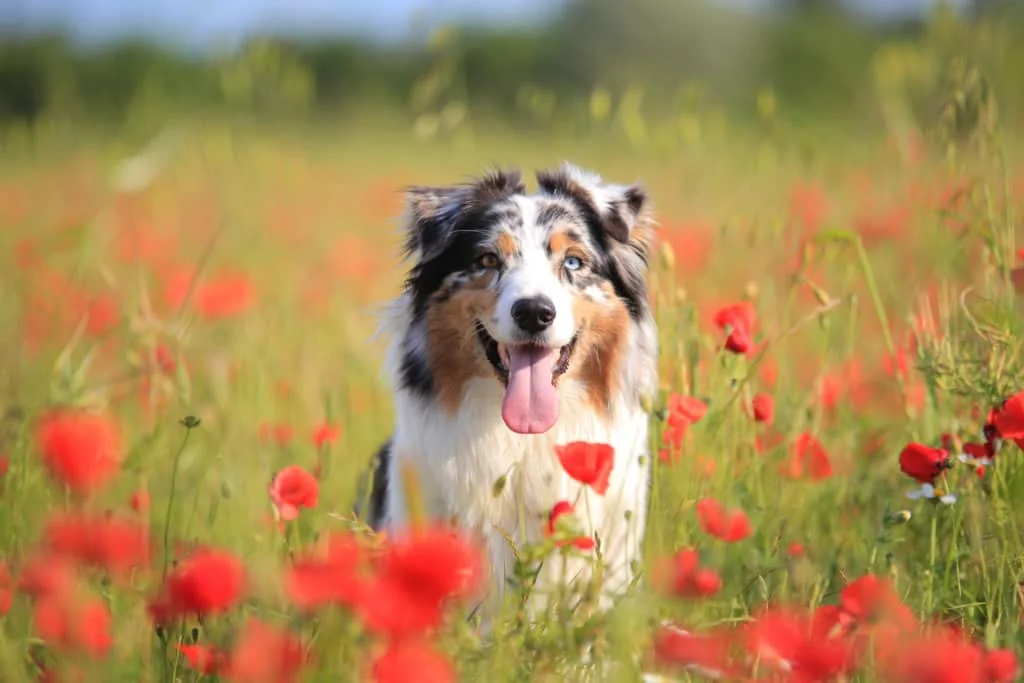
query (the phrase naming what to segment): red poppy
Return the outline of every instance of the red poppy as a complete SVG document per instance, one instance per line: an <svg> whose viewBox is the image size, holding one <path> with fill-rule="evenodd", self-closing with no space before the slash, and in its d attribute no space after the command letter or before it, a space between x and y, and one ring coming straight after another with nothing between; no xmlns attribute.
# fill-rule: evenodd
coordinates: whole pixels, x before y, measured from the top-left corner
<svg viewBox="0 0 1024 683"><path fill-rule="evenodd" d="M708 533L727 542L736 542L748 538L752 532L748 517L742 510L735 510L727 512L719 501L711 498L704 498L697 503L697 512L703 529Z"/></svg>
<svg viewBox="0 0 1024 683"><path fill-rule="evenodd" d="M358 573L362 555L354 536L339 534L328 537L323 551L300 556L285 573L285 589L289 598L299 609L310 610L336 602L341 603L353 601L363 587Z"/></svg>
<svg viewBox="0 0 1024 683"><path fill-rule="evenodd" d="M461 600L475 595L483 583L483 561L479 548L467 539L445 528L436 527L415 530L406 536L392 539L383 550L377 562L376 574L367 580L363 591L356 598L353 606L371 631L395 638L420 634L434 628L440 623L445 605L450 600Z"/></svg>
<svg viewBox="0 0 1024 683"><path fill-rule="evenodd" d="M167 576L163 591L150 606L151 615L158 622L166 622L187 614L210 615L226 611L235 605L242 596L246 580L244 567L240 561L232 555L219 551L203 550L188 558L172 573Z"/></svg>
<svg viewBox="0 0 1024 683"><path fill-rule="evenodd" d="M804 545L802 543L794 541L790 543L787 549L787 554L791 557L803 557L806 552Z"/></svg>
<svg viewBox="0 0 1024 683"><path fill-rule="evenodd" d="M35 605L33 615L33 623L35 631L40 638L58 647L69 650L82 652L96 659L100 659L106 656L112 644L112 639L110 633L111 615L104 602L98 599L92 599L81 601L65 596L51 595L41 598Z"/></svg>
<svg viewBox="0 0 1024 683"><path fill-rule="evenodd" d="M732 647L731 634L721 630L704 633L693 633L672 624L663 624L656 630L653 647L655 659L662 664L684 668L713 679L726 678L737 675L741 672L731 662L730 652Z"/></svg>
<svg viewBox="0 0 1024 683"><path fill-rule="evenodd" d="M604 495L607 491L610 481L610 477L614 464L614 450L612 446L607 444L578 441L555 447L555 452L565 472L573 479L592 488L598 495Z"/></svg>
<svg viewBox="0 0 1024 683"><path fill-rule="evenodd" d="M908 630L916 628L916 620L910 610L902 603L890 581L872 574L866 574L853 581L843 588L840 594L840 604L845 614L854 622L873 622L885 620Z"/></svg>
<svg viewBox="0 0 1024 683"><path fill-rule="evenodd" d="M575 511L572 505L567 501L563 500L556 503L549 514L546 532L550 536L554 536L558 529L557 520L561 517L567 515L573 515ZM596 545L595 541L592 537L586 536L576 536L569 539L562 539L556 542L558 546L570 544L582 551L589 551L594 549Z"/></svg>
<svg viewBox="0 0 1024 683"><path fill-rule="evenodd" d="M753 347L753 337L757 321L756 311L752 303L745 301L739 303L726 306L718 310L714 317L714 323L722 330L728 333L725 343L725 347L728 351L739 354L747 354Z"/></svg>
<svg viewBox="0 0 1024 683"><path fill-rule="evenodd" d="M791 456L782 468L782 473L792 478L802 478L807 477L818 482L831 476L833 471L829 457L822 444L811 434L804 432L798 436L791 449Z"/></svg>
<svg viewBox="0 0 1024 683"><path fill-rule="evenodd" d="M22 566L18 584L19 589L36 599L54 595L69 595L76 582L75 566L66 558L48 553L39 553L30 557Z"/></svg>
<svg viewBox="0 0 1024 683"><path fill-rule="evenodd" d="M69 409L52 411L43 415L37 425L36 440L38 447L51 474L74 491L85 493L96 491L108 482L117 471L119 464L120 440L118 427L109 415Z"/></svg>
<svg viewBox="0 0 1024 683"><path fill-rule="evenodd" d="M929 447L919 443L910 443L902 450L899 457L900 468L903 473L923 484L932 484L942 471L952 466L948 453L945 449Z"/></svg>
<svg viewBox="0 0 1024 683"><path fill-rule="evenodd" d="M338 439L341 430L339 426L324 423L315 428L312 435L312 441L317 448L321 448L332 443Z"/></svg>
<svg viewBox="0 0 1024 683"><path fill-rule="evenodd" d="M767 394L756 394L751 401L751 413L755 421L761 423L772 424L774 416L774 400L772 396Z"/></svg>
<svg viewBox="0 0 1024 683"><path fill-rule="evenodd" d="M689 598L708 597L715 595L721 590L722 582L718 574L712 570L700 567L700 559L696 550L692 548L683 548L666 562L662 562L657 568L657 581L666 591L676 596Z"/></svg>
<svg viewBox="0 0 1024 683"><path fill-rule="evenodd" d="M135 567L148 565L149 540L146 528L133 521L116 517L100 516L73 516L59 512L50 518L44 532L46 547L52 552L82 564L99 567L113 573L124 573Z"/></svg>
<svg viewBox="0 0 1024 683"><path fill-rule="evenodd" d="M305 648L297 636L288 631L250 617L246 622L223 667L224 671L222 675L225 679L242 683L297 683L300 679L302 669L306 662Z"/></svg>
<svg viewBox="0 0 1024 683"><path fill-rule="evenodd" d="M750 625L744 629L747 648L763 663L783 671L793 672L792 680L809 682L831 680L853 669L855 662L853 645L845 639L830 637L829 632L818 629L814 618L800 610L784 610L778 607L761 612Z"/></svg>
<svg viewBox="0 0 1024 683"><path fill-rule="evenodd" d="M1015 651L1008 649L996 649L985 652L983 665L984 671L984 680L988 683L1010 683L1018 679L1019 671L1019 666Z"/></svg>
<svg viewBox="0 0 1024 683"><path fill-rule="evenodd" d="M262 441L273 441L280 446L284 446L291 442L293 435L293 429L291 425L284 423L271 424L270 422L263 420L259 425L259 435Z"/></svg>
<svg viewBox="0 0 1024 683"><path fill-rule="evenodd" d="M699 398L672 393L668 396L666 426L663 435L663 442L678 448L682 446L682 440L688 427L700 421L707 412L707 405Z"/></svg>
<svg viewBox="0 0 1024 683"><path fill-rule="evenodd" d="M185 657L188 665L190 669L204 675L217 675L220 670L222 662L222 657L220 652L215 647L195 644L189 645L180 644L176 647Z"/></svg>
<svg viewBox="0 0 1024 683"><path fill-rule="evenodd" d="M298 517L300 507L309 508L314 508L318 505L319 485L315 477L300 466L287 466L277 473L269 489L269 495L281 519L291 521Z"/></svg>
<svg viewBox="0 0 1024 683"><path fill-rule="evenodd" d="M1024 439L1024 390L1008 397L995 412L993 422L995 428L1001 438L1013 440Z"/></svg>
<svg viewBox="0 0 1024 683"><path fill-rule="evenodd" d="M13 601L13 595L14 581L6 564L0 561L0 616L4 616L9 611Z"/></svg>
<svg viewBox="0 0 1024 683"><path fill-rule="evenodd" d="M373 680L377 683L405 683L413 680L423 683L453 683L456 679L454 668L448 660L429 645L418 639L412 639L393 643L373 662L372 669Z"/></svg>

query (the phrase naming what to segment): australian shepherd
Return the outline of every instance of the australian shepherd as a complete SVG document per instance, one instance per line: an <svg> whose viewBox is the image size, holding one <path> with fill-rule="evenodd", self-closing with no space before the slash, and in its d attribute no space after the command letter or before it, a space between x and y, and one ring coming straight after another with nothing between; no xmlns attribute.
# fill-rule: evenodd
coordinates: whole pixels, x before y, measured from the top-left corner
<svg viewBox="0 0 1024 683"><path fill-rule="evenodd" d="M383 329L390 339L386 368L394 389L396 422L393 434L376 456L368 517L373 528L400 529L408 522L402 472L411 467L419 484L421 503L428 518L451 521L482 536L490 557L493 594L501 594L515 556L513 547L541 540L553 505L562 500L573 503L584 532L596 539L603 564L602 587L607 600L622 592L634 578L646 524L649 481L648 418L642 400L656 391L656 329L647 294L647 277L654 223L646 191L639 185L616 185L569 164L557 170L537 173L538 191L529 193L518 172L495 171L474 182L447 187L414 187L407 190L406 252L411 265L402 295L395 301ZM615 453L608 491L602 496L571 479L560 465L554 447L576 441L610 444ZM536 587L565 579L561 561L542 571ZM591 562L577 559L570 578L590 576Z"/></svg>

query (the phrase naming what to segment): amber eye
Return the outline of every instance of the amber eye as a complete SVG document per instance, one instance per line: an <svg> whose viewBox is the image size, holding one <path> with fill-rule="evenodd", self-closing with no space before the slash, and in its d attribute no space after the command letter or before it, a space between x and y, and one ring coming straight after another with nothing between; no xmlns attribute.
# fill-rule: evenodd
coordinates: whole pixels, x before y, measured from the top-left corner
<svg viewBox="0 0 1024 683"><path fill-rule="evenodd" d="M477 267L483 269L497 269L500 265L500 261L497 255L493 253L486 253L477 258L476 263Z"/></svg>

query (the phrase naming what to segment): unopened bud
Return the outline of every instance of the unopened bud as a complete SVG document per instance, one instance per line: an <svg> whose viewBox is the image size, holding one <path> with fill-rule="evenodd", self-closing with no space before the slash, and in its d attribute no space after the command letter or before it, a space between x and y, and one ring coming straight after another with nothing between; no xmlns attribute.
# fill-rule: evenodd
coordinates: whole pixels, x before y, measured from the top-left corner
<svg viewBox="0 0 1024 683"><path fill-rule="evenodd" d="M659 254L662 266L669 271L673 270L675 266L675 256L674 251L671 245L666 242L661 245Z"/></svg>
<svg viewBox="0 0 1024 683"><path fill-rule="evenodd" d="M504 489L507 483L507 475L503 475L496 479L492 485L492 496L496 497L500 496Z"/></svg>

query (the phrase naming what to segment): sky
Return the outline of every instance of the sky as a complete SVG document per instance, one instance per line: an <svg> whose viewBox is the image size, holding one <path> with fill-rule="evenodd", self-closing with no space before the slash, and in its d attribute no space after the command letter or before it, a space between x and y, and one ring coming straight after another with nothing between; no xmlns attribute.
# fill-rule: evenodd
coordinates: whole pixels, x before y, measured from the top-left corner
<svg viewBox="0 0 1024 683"><path fill-rule="evenodd" d="M153 37L191 47L240 41L248 34L270 30L276 33L361 35L383 40L398 39L407 36L426 19L431 26L457 19L505 23L524 23L542 18L558 6L560 0L0 0L0 28L27 29L60 28L85 41L98 42L131 34ZM882 17L920 12L933 4L935 0L847 0L849 5L867 14ZM727 4L754 8L770 4L771 0L718 0ZM954 0L954 4L964 4L967 0Z"/></svg>

